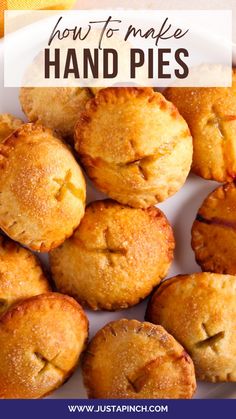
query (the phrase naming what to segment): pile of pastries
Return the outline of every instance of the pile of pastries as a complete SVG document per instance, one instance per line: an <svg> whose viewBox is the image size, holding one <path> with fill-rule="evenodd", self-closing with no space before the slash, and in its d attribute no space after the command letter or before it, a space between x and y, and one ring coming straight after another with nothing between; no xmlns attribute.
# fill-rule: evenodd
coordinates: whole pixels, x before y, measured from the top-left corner
<svg viewBox="0 0 236 419"><path fill-rule="evenodd" d="M0 398L41 398L49 394L64 383L74 371L80 359L84 382L90 398L192 398L196 389L196 379L213 382L236 381L236 186L236 71L233 69L233 85L229 88L169 88L162 94L150 88L122 87L101 89L77 88L21 88L20 102L29 122L25 123L9 114L0 115L0 277ZM192 246L203 273L182 274L164 281L174 257L175 242L172 227L163 212L155 206L177 192L183 185L191 168L193 172L204 178L226 183L208 196L199 210L192 228ZM132 319L122 319L107 323L88 343L88 322L84 309L109 311L125 309L137 304L151 294L143 322ZM86 205L86 187L84 171L98 190L106 194L108 198ZM49 252L50 272L44 272L37 258L37 252Z"/></svg>

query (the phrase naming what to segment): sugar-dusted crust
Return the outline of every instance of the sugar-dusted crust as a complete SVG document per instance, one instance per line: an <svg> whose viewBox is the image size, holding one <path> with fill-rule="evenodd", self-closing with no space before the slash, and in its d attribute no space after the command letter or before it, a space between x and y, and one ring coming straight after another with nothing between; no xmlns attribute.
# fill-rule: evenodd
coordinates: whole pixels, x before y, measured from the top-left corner
<svg viewBox="0 0 236 419"><path fill-rule="evenodd" d="M50 291L50 286L35 255L28 250L4 236L0 235L0 316L11 306L24 299Z"/></svg>
<svg viewBox="0 0 236 419"><path fill-rule="evenodd" d="M13 239L27 246L33 250L42 251L47 251L57 246L70 236L78 225L84 213L85 197L85 182L80 168L69 149L54 135L52 131L36 124L24 124L0 144L0 227Z"/></svg>
<svg viewBox="0 0 236 419"><path fill-rule="evenodd" d="M21 120L10 114L4 113L5 114L0 114L0 142L2 141L23 124L23 123Z"/></svg>
<svg viewBox="0 0 236 419"><path fill-rule="evenodd" d="M211 179L221 182L230 181L236 177L236 144L235 140L236 134L236 69L233 69L233 83L232 87L226 88L169 88L165 90L164 94L166 98L174 103L189 125L191 133L193 137L193 161L192 168L193 172L206 179Z"/></svg>
<svg viewBox="0 0 236 419"><path fill-rule="evenodd" d="M106 326L99 330L88 346L82 361L82 367L84 382L90 398L121 398L140 399L191 398L196 388L195 374L192 361L181 345L161 327L146 322L142 323L136 320L121 319L107 324Z"/></svg>
<svg viewBox="0 0 236 419"><path fill-rule="evenodd" d="M39 398L43 397L57 388L67 379L74 370L76 366L87 339L88 333L88 323L82 308L72 298L55 293L48 293L25 300L6 312L0 319L0 399L15 398Z"/></svg>
<svg viewBox="0 0 236 419"><path fill-rule="evenodd" d="M75 146L88 175L99 189L117 201L135 207L141 207L145 208L164 200L174 193L183 185L190 169L192 158L192 142L188 126L175 107L164 98L160 93L156 93L150 88L107 88L99 91L94 98L87 102L85 111L76 124L75 135Z"/></svg>
<svg viewBox="0 0 236 419"><path fill-rule="evenodd" d="M95 310L101 309L112 310L121 309L138 303L141 299L145 298L167 273L173 258L174 240L172 229L168 221L162 212L153 206L148 209L136 209L122 205L110 200L96 201L86 208L85 215L73 236L56 249L50 253L50 259L52 274L58 288L61 292L71 295L81 303Z"/></svg>
<svg viewBox="0 0 236 419"><path fill-rule="evenodd" d="M20 100L23 111L31 122L38 122L56 131L70 142L73 140L74 131L74 127L81 113L84 109L86 103L94 94L92 90L87 88L71 87L23 87L20 91Z"/></svg>
<svg viewBox="0 0 236 419"><path fill-rule="evenodd" d="M211 273L199 273L190 275L181 275L167 280L162 283L154 294L148 306L146 315L146 319L156 324L160 324L180 342L188 352L192 358L195 366L196 374L199 379L213 382L224 381L236 381L236 366L235 362L236 356L236 277L229 275L223 275Z"/></svg>
<svg viewBox="0 0 236 419"><path fill-rule="evenodd" d="M212 192L204 201L198 212L192 228L192 247L195 253L196 260L204 271L208 271L229 274L236 274L236 188L235 181L219 187Z"/></svg>

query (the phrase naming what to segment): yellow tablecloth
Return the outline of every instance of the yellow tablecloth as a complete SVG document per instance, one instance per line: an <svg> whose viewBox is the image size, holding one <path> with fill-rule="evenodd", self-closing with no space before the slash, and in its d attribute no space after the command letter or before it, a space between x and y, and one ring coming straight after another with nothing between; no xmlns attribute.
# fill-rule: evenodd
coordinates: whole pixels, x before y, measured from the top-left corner
<svg viewBox="0 0 236 419"><path fill-rule="evenodd" d="M0 37L2 37L4 33L4 10L59 10L63 10L71 8L75 2L75 0L0 0Z"/></svg>

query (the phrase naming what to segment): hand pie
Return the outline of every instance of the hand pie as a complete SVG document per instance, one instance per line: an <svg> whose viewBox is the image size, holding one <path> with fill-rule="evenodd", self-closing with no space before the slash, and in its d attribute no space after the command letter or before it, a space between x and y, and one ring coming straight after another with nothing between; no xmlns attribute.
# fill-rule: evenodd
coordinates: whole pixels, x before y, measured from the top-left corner
<svg viewBox="0 0 236 419"><path fill-rule="evenodd" d="M90 398L147 399L164 399L168 398L175 399L182 398L186 399L192 397L196 387L194 369L192 361L181 345L161 327L146 322L142 323L138 321L122 319L108 324L99 331L91 341L83 358L82 363L83 378Z"/></svg>
<svg viewBox="0 0 236 419"><path fill-rule="evenodd" d="M108 310L115 310L125 308L137 304L140 300L145 298L167 273L173 257L174 241L172 229L163 213L158 209L153 207L146 210L130 208L110 200L92 202L86 209L84 218L72 237L64 242L62 246L50 253L51 271L57 287L62 292L70 295L93 310L103 309Z"/></svg>
<svg viewBox="0 0 236 419"><path fill-rule="evenodd" d="M36 257L28 250L20 246L20 245L5 237L0 234L0 316L11 306L21 300L50 291L50 288L46 278Z"/></svg>
<svg viewBox="0 0 236 419"><path fill-rule="evenodd" d="M94 96L93 90L88 88L70 87L22 87L20 93L20 101L24 112L31 122L37 122L56 131L69 142L73 142L74 131L74 127L81 113L84 110L87 100Z"/></svg>
<svg viewBox="0 0 236 419"><path fill-rule="evenodd" d="M23 124L23 122L12 115L5 113L4 114L0 114L0 142L2 141Z"/></svg>
<svg viewBox="0 0 236 419"><path fill-rule="evenodd" d="M236 274L236 187L234 182L219 187L206 198L198 212L192 228L192 247L195 253L196 260L204 271L209 271L228 274Z"/></svg>
<svg viewBox="0 0 236 419"><path fill-rule="evenodd" d="M197 377L199 379L213 382L226 381L236 381L236 366L235 362L236 346L236 276L224 275L209 273L199 273L190 275L181 275L167 280L163 282L154 294L148 306L146 319L153 323L161 325L179 341L183 345L190 355L194 363Z"/></svg>
<svg viewBox="0 0 236 419"><path fill-rule="evenodd" d="M109 88L100 90L94 98L88 101L85 111L76 124L75 135L75 145L87 174L93 181L97 188L122 204L127 204L133 207L138 207L146 208L166 199L178 191L184 183L190 169L192 158L192 140L187 124L178 112L176 108L159 93L155 93L152 88L124 88Z"/></svg>
<svg viewBox="0 0 236 419"><path fill-rule="evenodd" d="M33 124L25 124L0 144L0 227L13 239L27 246L33 250L42 251L47 251L59 245L69 236L78 225L84 213L85 193L85 182L80 168L69 149L54 135L52 131L41 126Z"/></svg>
<svg viewBox="0 0 236 419"><path fill-rule="evenodd" d="M44 397L63 384L73 372L76 366L87 339L88 331L88 323L85 315L78 303L69 297L54 293L49 293L30 298L18 304L3 315L0 319L0 399L34 399Z"/></svg>
<svg viewBox="0 0 236 419"><path fill-rule="evenodd" d="M231 181L236 177L236 147L235 143L236 131L236 70L233 68L232 81L232 87L222 88L168 88L164 93L165 97L176 105L180 113L188 123L193 139L193 160L192 169L194 173L206 179L212 179L220 182Z"/></svg>

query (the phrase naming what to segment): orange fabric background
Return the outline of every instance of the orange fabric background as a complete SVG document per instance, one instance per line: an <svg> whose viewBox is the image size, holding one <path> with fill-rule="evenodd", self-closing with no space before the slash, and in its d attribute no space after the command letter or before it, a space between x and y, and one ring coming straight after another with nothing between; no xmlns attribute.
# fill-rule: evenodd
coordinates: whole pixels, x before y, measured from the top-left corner
<svg viewBox="0 0 236 419"><path fill-rule="evenodd" d="M72 7L76 0L0 0L0 37L2 37L4 33L4 10L47 10L51 10L55 9L60 10L68 9L72 8Z"/></svg>
<svg viewBox="0 0 236 419"><path fill-rule="evenodd" d="M0 37L4 36L3 35L4 29L4 12L2 12L6 9L7 5L7 0L0 0Z"/></svg>

